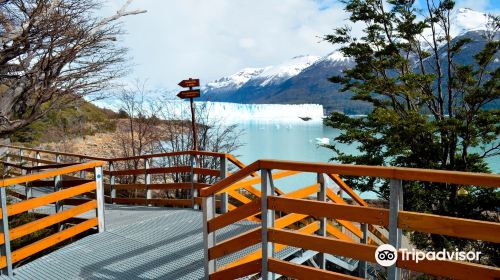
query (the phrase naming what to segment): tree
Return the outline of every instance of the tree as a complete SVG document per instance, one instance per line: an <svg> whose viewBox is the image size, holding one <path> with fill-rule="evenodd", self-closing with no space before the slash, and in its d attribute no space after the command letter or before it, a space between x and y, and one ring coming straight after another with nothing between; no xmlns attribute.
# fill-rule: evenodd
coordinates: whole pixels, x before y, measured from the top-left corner
<svg viewBox="0 0 500 280"><path fill-rule="evenodd" d="M191 124L191 114L188 102L174 101L149 95L145 82L137 81L135 86L123 88L119 96L121 106L120 111L126 118L118 121L118 128L115 138L119 139L121 148L117 157L131 157L148 154L187 151L192 149L193 143ZM239 137L241 133L235 125L224 125L211 116L209 106L205 103L196 103L196 123L198 134L199 150L226 153L231 153L240 147ZM190 155L176 155L178 156L155 157L149 162L152 167L192 166ZM158 175L153 175L151 179L153 183L190 182L190 173L182 172L175 172ZM205 168L218 169L220 165L220 158L205 156L200 156L197 160L197 166ZM144 160L134 159L115 162L117 169L133 169L144 168ZM190 194L190 190L156 192L154 195L165 196L172 198L187 198ZM129 176L120 176L119 180L121 184L143 183L143 176L133 175ZM214 176L200 175L197 182L214 183L216 179ZM136 197L140 195L137 191L129 192L122 191L119 195L126 195L130 197Z"/></svg>
<svg viewBox="0 0 500 280"><path fill-rule="evenodd" d="M147 97L147 92L144 82L137 81L134 87L124 87L121 91L119 97L121 105L118 113L126 116L125 121L119 121L118 124L120 127L115 137L119 139L121 150L119 150L120 154L115 155L119 157L135 157L141 155L155 153L158 142L162 142L162 137L159 131L161 126L166 124L158 119L158 110L154 105ZM143 162L138 159L131 160L122 162L124 169L137 169L140 167L144 168ZM129 178L125 177L121 179L132 180L128 183L137 183L137 176L135 175Z"/></svg>
<svg viewBox="0 0 500 280"><path fill-rule="evenodd" d="M0 138L6 138L18 129L25 127L56 109L62 108L83 97L98 93L111 86L114 79L121 76L127 68L123 66L125 50L114 43L122 33L119 22L122 17L142 13L142 10L126 11L132 0L128 0L114 16L103 18L95 15L101 7L100 0L0 0Z"/></svg>
<svg viewBox="0 0 500 280"><path fill-rule="evenodd" d="M334 139L339 143L357 145L360 154L346 154L335 145L328 146L335 152L332 160L355 164L384 165L478 172L491 172L484 159L500 155L500 112L498 108L484 109L492 104L497 104L500 96L500 70L494 62L498 57L499 44L498 37L500 24L498 16L490 16L489 30L485 32L477 31L452 39L451 29L454 23L449 19L454 7L454 1L425 0L424 10L417 10L414 0L345 0L345 9L352 23L364 25L361 36L355 36L349 27L336 28L333 35L326 35L324 39L334 44L341 44L340 49L344 55L356 61L354 68L344 70L344 75L330 78L331 82L343 84L342 90L355 93L353 99L367 101L373 104L374 110L365 117L353 118L335 112L325 120L325 124L341 130L341 134ZM415 211L459 217L488 220L498 219L499 191L471 186L461 191L469 191L467 196L458 196L460 186L418 182L405 182L405 209ZM492 263L498 261L500 247L494 244L427 234L411 233L412 240L417 247L425 249L476 249L485 255L481 262ZM389 193L388 181L378 178L351 178L347 182L360 191L374 191L387 200Z"/></svg>
<svg viewBox="0 0 500 280"><path fill-rule="evenodd" d="M242 132L235 124L225 124L211 113L211 109L209 103L201 102L197 102L195 106L196 125L198 137L198 150L223 153L231 153L240 148L242 144L239 140ZM191 115L189 103L187 102L167 100L160 111L160 118L170 121L168 125L163 127L162 135L164 135L163 141L159 142L158 149L164 152L171 152L192 150L193 144L193 138L190 119ZM220 165L220 159L209 156L200 156L197 161L197 165L203 168L218 169ZM191 165L191 160L189 156L167 158L169 165L176 166ZM214 183L216 178L202 175L198 178L200 182ZM172 179L176 182L180 182L184 179L178 176Z"/></svg>

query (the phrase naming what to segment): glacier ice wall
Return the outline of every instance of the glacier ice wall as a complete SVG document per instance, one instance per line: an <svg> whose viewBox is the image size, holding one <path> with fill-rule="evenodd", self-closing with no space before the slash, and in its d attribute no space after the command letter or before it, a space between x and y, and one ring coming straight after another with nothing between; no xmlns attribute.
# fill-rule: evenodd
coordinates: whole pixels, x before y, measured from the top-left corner
<svg viewBox="0 0 500 280"><path fill-rule="evenodd" d="M221 102L195 102L196 109L198 115L204 116L213 121L218 121L226 123L233 123L245 121L270 121L274 122L278 121L287 122L315 122L322 121L324 114L323 106L318 104L245 104ZM185 101L176 100L170 101L165 106L170 115L179 118L185 118L190 115L190 103Z"/></svg>

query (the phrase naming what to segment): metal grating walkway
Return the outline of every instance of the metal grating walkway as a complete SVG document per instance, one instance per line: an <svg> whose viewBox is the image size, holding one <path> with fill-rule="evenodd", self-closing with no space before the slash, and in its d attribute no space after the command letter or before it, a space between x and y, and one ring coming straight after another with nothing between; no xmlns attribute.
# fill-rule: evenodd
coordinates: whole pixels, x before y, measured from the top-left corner
<svg viewBox="0 0 500 280"><path fill-rule="evenodd" d="M47 255L24 265L14 270L14 279L203 279L202 213L194 210L133 206L107 205L106 214L107 232L86 237ZM219 240L241 233L257 226L257 224L250 222L240 222L217 232ZM221 259L219 264L225 264L230 259Z"/></svg>

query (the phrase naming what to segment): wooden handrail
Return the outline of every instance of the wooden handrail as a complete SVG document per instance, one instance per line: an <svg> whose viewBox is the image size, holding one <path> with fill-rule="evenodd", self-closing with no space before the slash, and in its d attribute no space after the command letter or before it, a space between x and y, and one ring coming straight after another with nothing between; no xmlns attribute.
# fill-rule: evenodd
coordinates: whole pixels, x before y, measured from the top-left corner
<svg viewBox="0 0 500 280"><path fill-rule="evenodd" d="M325 279L348 280L360 280L364 279L348 275L307 266L292 263L273 258L269 258L269 271L277 273L284 276L291 277L294 279Z"/></svg>
<svg viewBox="0 0 500 280"><path fill-rule="evenodd" d="M237 166L241 168L244 165L240 162L233 156L229 154L223 153L204 151L198 151L190 150L175 152L169 152L152 154L148 154L129 157L120 157L114 158L98 157L86 155L72 153L53 151L43 149L39 149L19 146L9 145L0 144L0 147L4 147L14 149L20 149L24 150L55 155L60 155L74 157L79 157L92 160L108 161L122 161L140 159L144 159L158 157L176 156L183 155L194 155L219 157L223 157L227 158Z"/></svg>
<svg viewBox="0 0 500 280"><path fill-rule="evenodd" d="M344 256L375 263L375 254L376 246L353 243L325 237L316 236L299 233L287 230L275 229L268 229L268 235L269 241L281 244L337 255ZM396 265L414 271L428 273L434 275L459 279L498 279L500 276L500 269L494 267L465 262L444 260L423 260L418 263L412 260L403 260L401 251L399 255Z"/></svg>
<svg viewBox="0 0 500 280"><path fill-rule="evenodd" d="M336 204L328 202L318 201L303 199L289 198L270 196L268 199L268 205L270 209L287 213L298 213L312 216L346 220L369 224L388 226L389 222L389 210L387 209L348 205Z"/></svg>
<svg viewBox="0 0 500 280"><path fill-rule="evenodd" d="M227 255L261 241L255 231L260 229L261 235L267 234L267 242L275 243L275 250L289 246L353 258L363 261L374 262L375 242L351 222L357 222L366 226L369 231L379 238L381 233L374 225L388 227L391 210L371 207L344 182L338 175L379 177L394 180L410 180L490 187L495 188L500 187L500 176L496 174L472 173L451 171L389 167L347 165L337 164L296 162L272 160L258 160L215 184L200 191L201 196L209 196L225 192L241 201L244 205L234 209L234 215L230 212L208 221L210 232L214 231L213 222L218 221L217 229L232 223L258 211L260 199L253 200L240 198L234 191L245 186L260 183L260 178L245 179L259 170L283 170L274 174L286 172L303 172L318 173L318 183L281 196L267 195L267 203L262 201L268 211L288 214L275 220L264 234L263 226L230 239L206 248L210 260ZM417 213L399 210L396 223L391 222L392 229L403 229L499 243L500 237L492 233L500 231L500 224L496 223ZM310 217L336 220L364 241L359 244L326 221L326 231L336 238L328 238L323 229L322 236L305 234L305 228L311 229L314 225L319 226L320 220L307 225ZM280 267L275 272L293 277L313 273L319 277L334 276L334 273L324 270L313 269L299 265L290 265L277 259ZM486 277L495 277L499 270L491 267L451 261L440 262L446 269L455 269L463 271L470 269ZM350 205L325 186L325 174L329 177L355 201L357 205ZM413 270L441 276L457 276L456 271L439 271L439 265L412 265ZM221 271L228 271L245 263L261 258L261 250L256 250L223 267ZM318 199L321 191L335 203L320 200L302 199L318 192ZM294 223L293 231L279 229ZM296 270L292 273L284 274L285 268ZM271 257L264 260L269 265L274 261ZM406 262L401 264L398 260L398 267L408 267ZM266 273L273 270L268 266ZM384 243L389 241L381 239Z"/></svg>
<svg viewBox="0 0 500 280"><path fill-rule="evenodd" d="M0 187L5 187L17 184L29 182L42 179L54 177L60 175L66 174L88 169L93 168L97 166L101 166L106 163L102 161L93 161L90 162L79 164L69 166L53 170L43 172L34 174L0 180Z"/></svg>
<svg viewBox="0 0 500 280"><path fill-rule="evenodd" d="M261 259L257 259L259 260L254 260L240 264L236 266L225 269L220 270L210 275L210 279L213 280L240 279L239 278L253 274L261 272L261 267L262 263Z"/></svg>
<svg viewBox="0 0 500 280"><path fill-rule="evenodd" d="M200 190L200 196L205 197L217 193L223 190L233 184L248 176L258 170L260 170L260 161L257 161L241 169L234 173L230 176L223 179L217 183L210 187L205 188Z"/></svg>
<svg viewBox="0 0 500 280"><path fill-rule="evenodd" d="M456 237L500 243L500 235L491 233L500 232L500 223L443 216L421 213L405 211L400 211L398 215L398 228L422 232L438 234ZM372 224L387 226L389 219L389 210L385 209L359 206L350 205L334 204L319 201L278 197L272 196L268 198L268 206L272 209L289 213L295 213L304 214L312 216L323 216L335 219L339 218L362 223Z"/></svg>
<svg viewBox="0 0 500 280"><path fill-rule="evenodd" d="M253 163L240 170L210 187L201 190L201 196L208 196L222 191L233 184L255 172L262 169L275 169L292 171L347 175L354 176L367 176L394 179L423 181L467 185L472 185L497 188L500 187L500 175L496 174L477 173L454 171L395 167L375 166L357 165L339 164L302 162L271 160L258 160Z"/></svg>
<svg viewBox="0 0 500 280"><path fill-rule="evenodd" d="M427 169L394 167L340 164L300 162L273 160L259 160L259 169L275 169L296 171L357 176L382 177L380 178L407 180L433 182L466 185L472 185L497 188L500 187L500 175L496 174L477 173L467 172Z"/></svg>
<svg viewBox="0 0 500 280"><path fill-rule="evenodd" d="M108 161L108 159L103 157L99 157L83 155L71 153L63 152L59 152L41 149L32 148L19 146L8 145L0 144L0 147L3 147L15 149L21 149L23 150L36 152L50 154L55 155L59 155L75 157L85 157L85 158L93 160Z"/></svg>

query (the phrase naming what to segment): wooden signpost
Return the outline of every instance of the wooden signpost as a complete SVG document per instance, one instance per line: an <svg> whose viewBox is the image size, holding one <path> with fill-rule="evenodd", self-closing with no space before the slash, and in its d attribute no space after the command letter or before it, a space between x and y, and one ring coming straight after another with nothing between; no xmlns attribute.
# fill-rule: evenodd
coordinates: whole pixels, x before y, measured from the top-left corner
<svg viewBox="0 0 500 280"><path fill-rule="evenodd" d="M196 98L200 96L200 90L198 89L192 89L195 87L199 87L200 83L199 79L193 79L189 78L188 80L184 80L179 83L178 85L185 88L189 88L189 90L180 91L177 95L180 99L185 99L189 98L190 100L191 111L192 119L193 143L193 150L197 151L197 133L195 119L195 113L194 102L193 98Z"/></svg>

